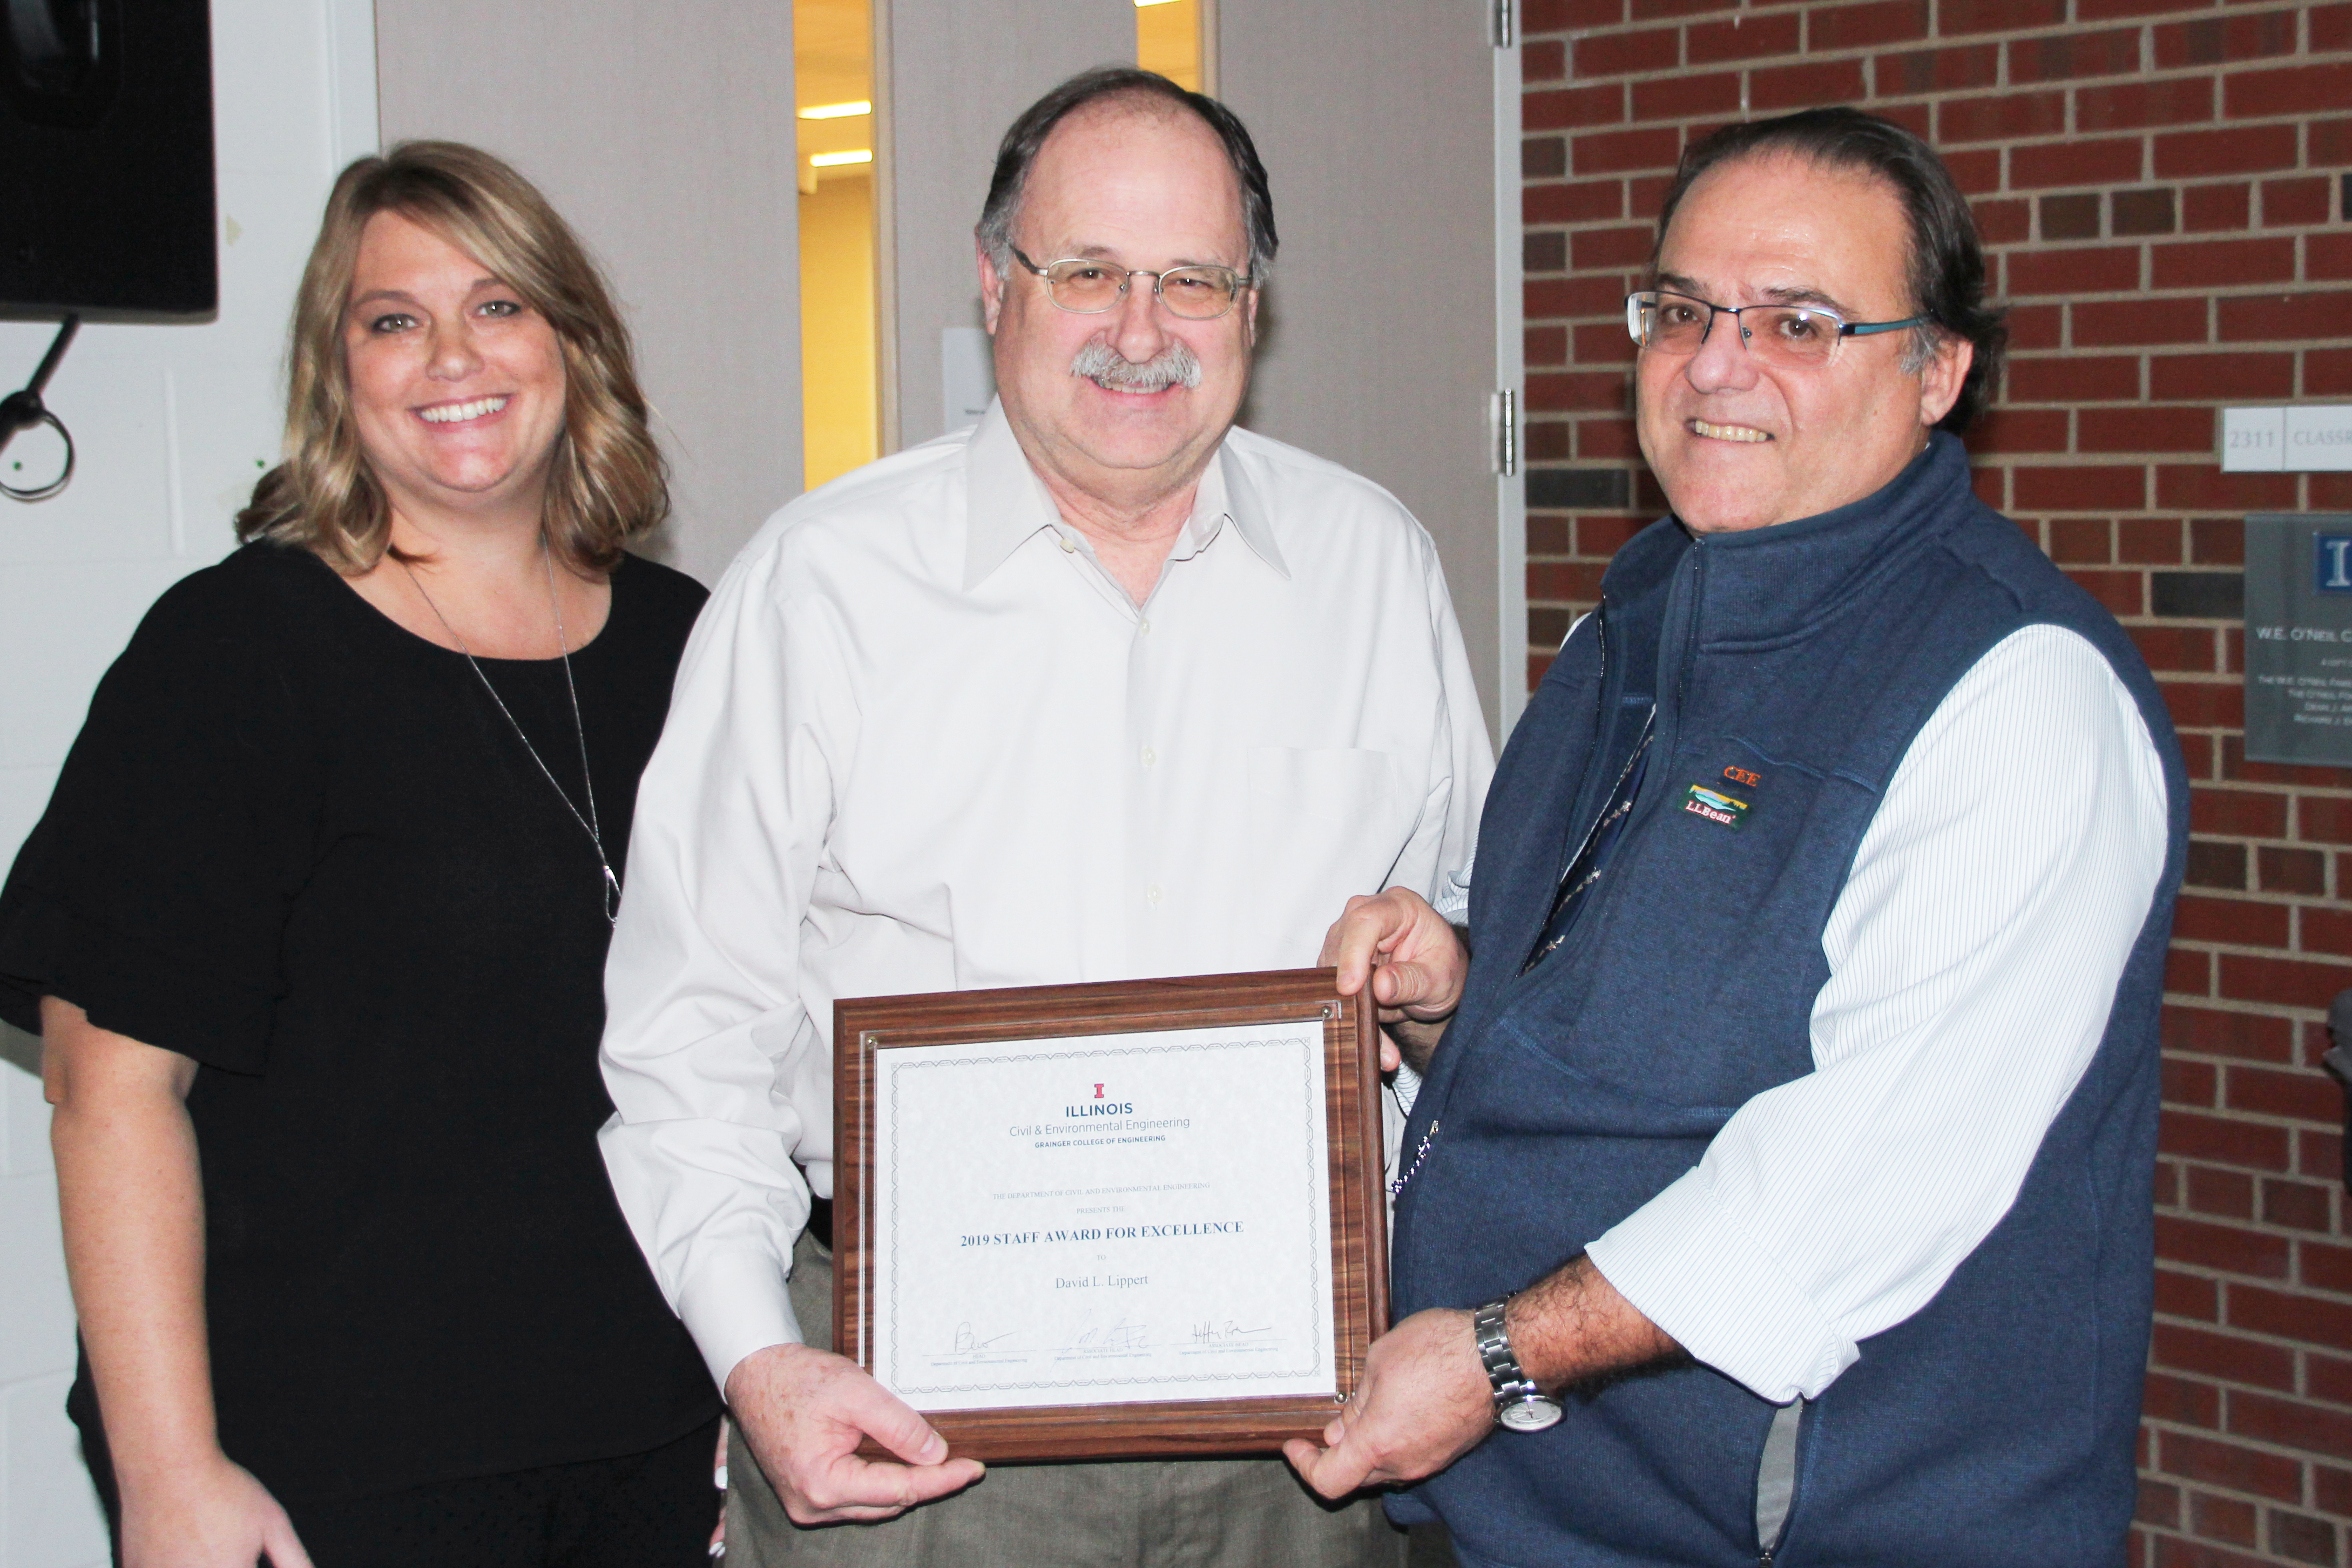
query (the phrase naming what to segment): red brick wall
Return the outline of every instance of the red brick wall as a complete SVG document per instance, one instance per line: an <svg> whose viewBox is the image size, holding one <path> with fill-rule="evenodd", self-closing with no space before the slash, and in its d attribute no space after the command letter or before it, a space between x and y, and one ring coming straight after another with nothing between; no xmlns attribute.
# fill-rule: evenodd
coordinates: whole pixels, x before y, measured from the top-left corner
<svg viewBox="0 0 2352 1568"><path fill-rule="evenodd" d="M1931 137L1973 198L2014 331L2009 388L1996 415L1972 440L1980 489L2126 623L2164 684L2189 758L2196 835L2168 977L2165 1129L2158 1179L2158 1314L2147 1387L2135 1564L2352 1563L2352 1256L2342 1183L2344 1094L2318 1066L2326 1003L2352 981L2352 771L2249 764L2242 755L2242 516L2249 510L2352 510L2352 476L2221 475L2214 408L2223 403L2352 400L2352 5L2177 0L1525 0L1525 128L1531 680L1576 615L1591 605L1609 554L1660 505L1632 435L1622 294L1637 285L1666 177L1685 141L1724 121L1827 102L1864 103Z"/></svg>

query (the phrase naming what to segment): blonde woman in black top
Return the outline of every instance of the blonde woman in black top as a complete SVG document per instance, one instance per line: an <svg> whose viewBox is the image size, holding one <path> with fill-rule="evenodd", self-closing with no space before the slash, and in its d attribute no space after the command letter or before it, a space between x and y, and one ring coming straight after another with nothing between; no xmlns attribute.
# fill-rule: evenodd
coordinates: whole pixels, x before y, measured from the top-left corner
<svg viewBox="0 0 2352 1568"><path fill-rule="evenodd" d="M620 317L579 242L528 182L488 153L450 143L409 143L344 171L302 281L293 328L287 456L237 520L244 548L166 593L101 685L50 804L0 892L0 1016L39 1031L84 1365L68 1402L130 1568L317 1568L698 1563L710 1532L716 1393L621 1222L593 1137L610 1110L596 1070L602 969L638 774L656 740L701 588L623 550L667 513L665 479Z"/></svg>

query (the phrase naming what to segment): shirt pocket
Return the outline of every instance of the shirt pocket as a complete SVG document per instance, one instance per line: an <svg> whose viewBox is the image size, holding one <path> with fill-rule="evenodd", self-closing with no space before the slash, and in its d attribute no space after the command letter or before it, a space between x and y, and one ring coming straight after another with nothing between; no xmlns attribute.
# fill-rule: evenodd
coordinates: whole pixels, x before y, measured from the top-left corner
<svg viewBox="0 0 2352 1568"><path fill-rule="evenodd" d="M1403 848L1409 827L1387 752L1365 749L1260 747L1249 753L1248 807L1255 885L1248 894L1259 939L1274 963L1303 966L1316 962L1325 932L1341 912L1349 895L1379 892Z"/></svg>

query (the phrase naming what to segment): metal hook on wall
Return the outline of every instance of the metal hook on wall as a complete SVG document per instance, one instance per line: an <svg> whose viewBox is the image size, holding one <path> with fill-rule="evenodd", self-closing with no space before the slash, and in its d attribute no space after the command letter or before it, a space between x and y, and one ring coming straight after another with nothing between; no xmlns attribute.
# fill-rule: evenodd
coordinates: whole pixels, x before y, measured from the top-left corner
<svg viewBox="0 0 2352 1568"><path fill-rule="evenodd" d="M59 493L73 477L76 447L65 425L45 405L40 395L79 329L79 314L67 314L56 336L26 387L0 399L0 452L22 430L46 424L56 431L66 446L64 468L54 480L45 485L23 489L0 481L0 493L20 501L32 502L48 499Z"/></svg>

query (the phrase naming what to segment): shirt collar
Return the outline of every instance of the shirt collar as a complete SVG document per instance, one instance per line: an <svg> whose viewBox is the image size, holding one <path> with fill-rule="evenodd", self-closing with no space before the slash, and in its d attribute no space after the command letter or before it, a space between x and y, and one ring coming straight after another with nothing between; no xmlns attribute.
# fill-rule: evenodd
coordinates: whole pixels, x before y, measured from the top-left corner
<svg viewBox="0 0 2352 1568"><path fill-rule="evenodd" d="M1277 575L1286 580L1290 574L1277 545L1266 507L1235 454L1229 436L1202 476L1194 507L1194 525L1213 524L1229 518L1245 544Z"/></svg>
<svg viewBox="0 0 2352 1568"><path fill-rule="evenodd" d="M1000 401L992 400L968 444L966 458L967 543L962 584L968 591L990 576L1014 551L1040 530L1062 531L1067 527L1012 432ZM1254 553L1278 574L1287 579L1288 570L1276 544L1263 501L1240 468L1227 439L1201 476L1193 510L1171 558L1183 559L1208 546L1228 519Z"/></svg>

